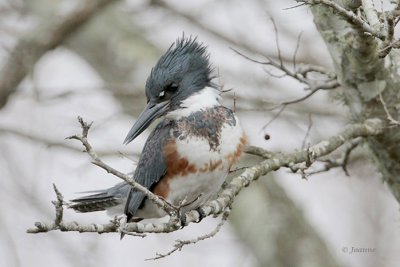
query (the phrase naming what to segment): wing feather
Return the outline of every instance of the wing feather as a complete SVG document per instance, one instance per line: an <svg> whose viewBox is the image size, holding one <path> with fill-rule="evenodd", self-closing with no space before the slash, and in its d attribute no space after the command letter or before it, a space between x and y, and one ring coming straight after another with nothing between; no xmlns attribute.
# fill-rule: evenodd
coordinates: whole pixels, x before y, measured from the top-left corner
<svg viewBox="0 0 400 267"><path fill-rule="evenodd" d="M136 169L134 173L134 179L139 183L149 189L159 181L165 175L167 168L166 162L164 156L163 149L165 144L171 136L172 122L168 120L164 120L160 122L149 136L144 147ZM145 200L145 195L141 192L133 188L130 191L125 208L125 213L128 217L128 221L134 216L144 200Z"/></svg>

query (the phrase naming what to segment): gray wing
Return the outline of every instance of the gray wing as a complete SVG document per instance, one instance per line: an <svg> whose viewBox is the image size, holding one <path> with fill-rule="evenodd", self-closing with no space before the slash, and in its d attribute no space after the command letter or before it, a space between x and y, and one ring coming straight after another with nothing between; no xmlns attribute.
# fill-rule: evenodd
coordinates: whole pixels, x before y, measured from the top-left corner
<svg viewBox="0 0 400 267"><path fill-rule="evenodd" d="M164 145L170 137L170 131L172 127L172 121L164 120L160 122L149 136L144 147L136 169L134 175L134 180L150 190L165 174L167 168L163 153ZM145 199L145 195L141 192L133 188L131 188L125 208L125 213L127 216L128 221L135 215Z"/></svg>

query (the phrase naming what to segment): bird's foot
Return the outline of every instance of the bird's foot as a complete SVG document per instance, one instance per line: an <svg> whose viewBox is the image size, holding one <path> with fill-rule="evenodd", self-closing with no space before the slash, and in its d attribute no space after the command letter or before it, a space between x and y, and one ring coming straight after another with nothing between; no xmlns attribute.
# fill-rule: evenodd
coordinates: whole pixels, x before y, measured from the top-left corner
<svg viewBox="0 0 400 267"><path fill-rule="evenodd" d="M188 223L186 213L179 213L178 217L180 221L180 229L184 228ZM199 216L197 221L194 222L198 223L201 222L207 215L201 207L194 209L198 214Z"/></svg>
<svg viewBox="0 0 400 267"><path fill-rule="evenodd" d="M198 207L200 208L195 209L198 213L199 215L199 219L195 222L197 223L201 222L207 215L202 208L203 207Z"/></svg>

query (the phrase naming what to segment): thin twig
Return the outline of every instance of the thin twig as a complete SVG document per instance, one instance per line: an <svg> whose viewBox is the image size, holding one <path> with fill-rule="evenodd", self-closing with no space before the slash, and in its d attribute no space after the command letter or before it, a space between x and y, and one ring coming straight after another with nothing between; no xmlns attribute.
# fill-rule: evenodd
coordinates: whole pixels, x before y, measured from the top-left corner
<svg viewBox="0 0 400 267"><path fill-rule="evenodd" d="M275 42L278 56L279 64L281 68L283 67L283 63L282 56L280 48L279 39L279 33L275 21L271 16L271 21L273 25L275 36Z"/></svg>
<svg viewBox="0 0 400 267"><path fill-rule="evenodd" d="M64 202L63 197L61 193L57 188L55 184L53 182L53 188L56 194L57 200L52 202L55 207L56 211L55 225L59 228L61 224L63 219L63 206Z"/></svg>
<svg viewBox="0 0 400 267"><path fill-rule="evenodd" d="M231 48L234 52L248 60L255 63L263 65L269 65L274 67L282 71L283 73L282 77L287 76L291 77L295 79L299 82L304 84L309 87L305 89L311 89L311 91L304 96L297 99L292 100L283 102L275 106L281 107L276 116L275 116L263 127L264 129L280 115L284 110L287 105L298 103L307 99L320 90L330 90L335 89L340 86L339 82L337 80L335 75L333 75L321 67L311 66L308 68L302 68L301 72L289 70L285 65L274 61L268 57L266 57L267 61L261 61L251 58L236 50ZM325 81L316 81L308 79L306 76L306 74L311 71L315 71L324 74L329 78Z"/></svg>
<svg viewBox="0 0 400 267"><path fill-rule="evenodd" d="M300 46L300 42L303 32L304 31L300 32L300 33L297 38L295 50L293 54L293 68L296 72L296 59L298 51Z"/></svg>
<svg viewBox="0 0 400 267"><path fill-rule="evenodd" d="M49 224L44 224L40 222L35 222L35 228L28 229L26 233L36 233L47 232L50 230L48 229L57 230L62 230L62 232L65 228L63 222L63 207L64 203L63 196L54 183L53 184L53 189L56 195L56 200L52 201L53 206L54 204L55 210L55 218L53 223Z"/></svg>
<svg viewBox="0 0 400 267"><path fill-rule="evenodd" d="M315 88L311 91L302 97L293 100L282 102L281 105L289 105L301 102L307 99L320 90L331 90L336 89L339 85L339 84L335 82L332 86L325 86L328 88L323 88L319 87Z"/></svg>
<svg viewBox="0 0 400 267"><path fill-rule="evenodd" d="M262 130L265 130L272 122L276 120L285 109L288 106L286 105L281 105L281 107L277 113L263 126Z"/></svg>
<svg viewBox="0 0 400 267"><path fill-rule="evenodd" d="M308 115L308 121L309 121L305 136L304 137L302 142L302 146L301 146L304 150L305 146L305 145L311 131L312 125L313 125L312 116L310 112Z"/></svg>
<svg viewBox="0 0 400 267"><path fill-rule="evenodd" d="M280 70L283 71L284 74L293 78L301 82L301 83L308 84L308 81L301 76L297 73L293 72L287 68L286 69L285 65L279 63L273 60L269 57L267 56L263 56L268 60L266 61L261 61L253 59L246 55L233 48L230 49L234 51L234 52L246 59L252 62L263 65L269 65L275 67L275 68ZM285 76L280 76L283 77Z"/></svg>
<svg viewBox="0 0 400 267"><path fill-rule="evenodd" d="M400 122L394 119L390 113L384 100L381 93L379 94L380 102L381 102L385 112L388 120L390 124L398 126L400 125Z"/></svg>
<svg viewBox="0 0 400 267"><path fill-rule="evenodd" d="M362 139L355 139L351 141L350 141L348 145L345 149L342 155L343 156L338 159L334 160L330 159L320 160L319 161L323 163L323 167L316 170L315 170L307 172L308 176L328 171L334 168L341 167L344 172L346 176L350 176L347 166L349 161L351 152L362 143Z"/></svg>
<svg viewBox="0 0 400 267"><path fill-rule="evenodd" d="M213 237L220 231L222 227L225 223L230 213L230 209L228 207L225 212L222 215L221 221L218 224L214 230L207 234L199 236L199 237L193 239L185 240L176 240L176 244L175 244L173 249L168 252L164 254L156 253L156 257L147 259L145 260L155 260L163 258L168 256L172 254L177 251L181 251L184 246L192 244L196 244L197 242L205 240Z"/></svg>
<svg viewBox="0 0 400 267"><path fill-rule="evenodd" d="M306 3L301 3L303 4L300 4L293 6L282 9L284 10L288 10L293 9L306 5Z"/></svg>

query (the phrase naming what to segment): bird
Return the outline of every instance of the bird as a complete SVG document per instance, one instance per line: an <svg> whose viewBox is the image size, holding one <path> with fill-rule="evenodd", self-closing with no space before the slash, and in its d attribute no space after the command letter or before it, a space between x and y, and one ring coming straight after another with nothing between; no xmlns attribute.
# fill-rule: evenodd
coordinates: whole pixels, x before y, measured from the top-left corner
<svg viewBox="0 0 400 267"><path fill-rule="evenodd" d="M152 69L146 83L145 90L147 104L128 133L123 143L129 144L156 120L161 119L147 138L133 176L134 180L158 196L176 207L183 203L179 208L182 213L199 208L216 196L232 167L240 158L247 142L247 138L235 113L221 104L222 87L213 81L216 77L205 45L192 36L182 36L176 40L160 58ZM90 192L94 194L72 199L69 207L78 212L89 212L105 210L110 216L127 215L127 222L137 222L144 219L164 217L167 213L146 197L144 193L134 188L126 182L121 182L110 188Z"/></svg>

